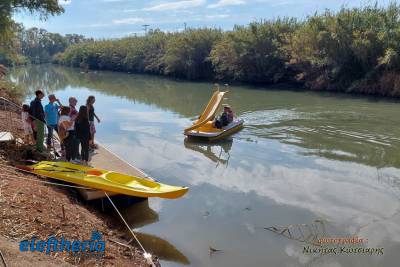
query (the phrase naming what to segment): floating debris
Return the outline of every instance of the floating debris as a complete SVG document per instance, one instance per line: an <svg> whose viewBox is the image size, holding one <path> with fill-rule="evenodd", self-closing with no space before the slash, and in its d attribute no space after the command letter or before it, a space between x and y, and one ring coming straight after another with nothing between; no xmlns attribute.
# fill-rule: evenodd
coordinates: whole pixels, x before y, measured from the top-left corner
<svg viewBox="0 0 400 267"><path fill-rule="evenodd" d="M203 213L203 217L207 218L210 214L210 212L209 211L206 211Z"/></svg>
<svg viewBox="0 0 400 267"><path fill-rule="evenodd" d="M210 256L214 253L219 252L223 251L222 250L214 248L210 246L209 248Z"/></svg>
<svg viewBox="0 0 400 267"><path fill-rule="evenodd" d="M308 243L313 245L320 246L321 245L317 242L319 238L327 236L325 228L325 224L323 220L317 219L312 222L308 224L297 224L285 226L276 226L264 227L263 229L270 231L283 236L289 239L295 240L301 242Z"/></svg>

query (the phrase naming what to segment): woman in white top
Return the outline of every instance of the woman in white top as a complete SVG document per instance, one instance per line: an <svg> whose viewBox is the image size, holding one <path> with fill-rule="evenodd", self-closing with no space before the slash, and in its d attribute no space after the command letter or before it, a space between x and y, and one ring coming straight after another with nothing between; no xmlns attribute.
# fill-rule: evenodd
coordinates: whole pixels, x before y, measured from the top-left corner
<svg viewBox="0 0 400 267"><path fill-rule="evenodd" d="M78 163L77 158L76 160L77 153L76 140L74 126L74 122L69 115L70 111L70 108L66 106L63 106L61 110L61 115L58 122L58 130L59 130L58 134L61 140L63 145L65 148L65 156L67 161L70 161L74 163Z"/></svg>

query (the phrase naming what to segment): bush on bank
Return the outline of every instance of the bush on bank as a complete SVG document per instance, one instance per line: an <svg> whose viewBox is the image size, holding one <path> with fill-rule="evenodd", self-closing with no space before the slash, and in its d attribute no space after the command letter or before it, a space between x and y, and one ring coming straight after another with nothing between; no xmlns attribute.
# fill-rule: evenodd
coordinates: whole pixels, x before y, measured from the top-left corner
<svg viewBox="0 0 400 267"><path fill-rule="evenodd" d="M308 89L366 93L388 96L400 96L400 30L400 5L393 3L386 7L380 7L376 4L359 8L343 8L336 13L328 10L321 14L315 14L302 21L290 18L254 22L247 26L237 26L231 31L223 31L216 29L190 29L175 33L165 33L158 30L152 31L146 36L130 37L114 40L102 40L69 46L63 53L56 54L53 62L70 66L94 69L156 74L195 80L217 80L264 84L295 82L302 84Z"/></svg>

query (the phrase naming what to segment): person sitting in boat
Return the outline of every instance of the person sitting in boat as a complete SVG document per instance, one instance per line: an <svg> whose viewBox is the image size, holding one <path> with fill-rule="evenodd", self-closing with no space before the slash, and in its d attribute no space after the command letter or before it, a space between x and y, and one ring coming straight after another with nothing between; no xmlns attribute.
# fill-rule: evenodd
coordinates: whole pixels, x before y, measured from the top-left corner
<svg viewBox="0 0 400 267"><path fill-rule="evenodd" d="M233 112L232 110L228 105L224 106L223 112L220 116L219 118L214 121L214 127L221 129L221 128L226 126L233 121Z"/></svg>
<svg viewBox="0 0 400 267"><path fill-rule="evenodd" d="M228 119L229 123L228 124L232 122L234 119L234 113L231 107L229 106L227 106L228 112Z"/></svg>

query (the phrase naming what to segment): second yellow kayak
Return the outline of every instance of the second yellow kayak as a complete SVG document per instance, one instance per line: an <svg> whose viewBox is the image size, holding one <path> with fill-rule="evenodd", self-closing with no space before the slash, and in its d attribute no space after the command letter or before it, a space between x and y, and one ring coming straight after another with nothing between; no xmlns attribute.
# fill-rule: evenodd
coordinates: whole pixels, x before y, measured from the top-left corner
<svg viewBox="0 0 400 267"><path fill-rule="evenodd" d="M19 166L20 169L36 174L87 187L131 196L147 198L150 197L156 197L172 199L181 197L188 191L188 187L171 186L146 179L106 170L100 169L64 162L57 162L43 161L36 164L28 166Z"/></svg>

